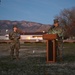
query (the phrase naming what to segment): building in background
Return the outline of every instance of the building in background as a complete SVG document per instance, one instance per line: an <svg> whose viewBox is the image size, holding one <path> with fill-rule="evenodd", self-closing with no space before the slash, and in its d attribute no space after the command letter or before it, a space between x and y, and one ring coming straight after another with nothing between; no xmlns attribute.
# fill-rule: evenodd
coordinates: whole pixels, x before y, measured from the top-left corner
<svg viewBox="0 0 75 75"><path fill-rule="evenodd" d="M23 41L24 40L26 42L43 42L43 34L46 34L46 32L42 31L44 32L40 32L30 33L26 33L22 35L21 36L21 40Z"/></svg>
<svg viewBox="0 0 75 75"><path fill-rule="evenodd" d="M46 33L45 31L41 32L29 32L22 34L21 33L21 37L20 41L24 43L25 42L43 42L44 41L43 38L43 34L47 34ZM8 43L9 39L9 36L7 32L9 31L7 30L6 29L6 34L4 35L0 35L0 40L6 41L6 39Z"/></svg>

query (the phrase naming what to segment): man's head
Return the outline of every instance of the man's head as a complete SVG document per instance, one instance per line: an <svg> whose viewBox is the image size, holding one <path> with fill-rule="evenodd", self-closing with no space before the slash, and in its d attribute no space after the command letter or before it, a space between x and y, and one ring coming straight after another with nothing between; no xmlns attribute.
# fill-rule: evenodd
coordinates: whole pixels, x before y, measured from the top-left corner
<svg viewBox="0 0 75 75"><path fill-rule="evenodd" d="M18 28L17 25L13 25L13 28L14 32L17 32Z"/></svg>
<svg viewBox="0 0 75 75"><path fill-rule="evenodd" d="M55 27L59 26L59 22L58 19L54 19L54 25Z"/></svg>

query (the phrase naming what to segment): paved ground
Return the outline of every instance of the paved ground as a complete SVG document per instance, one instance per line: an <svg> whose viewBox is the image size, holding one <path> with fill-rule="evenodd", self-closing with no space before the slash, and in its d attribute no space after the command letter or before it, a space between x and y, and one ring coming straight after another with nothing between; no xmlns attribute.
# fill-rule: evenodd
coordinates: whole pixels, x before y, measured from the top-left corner
<svg viewBox="0 0 75 75"><path fill-rule="evenodd" d="M28 45L21 45L20 54L20 59L19 61L15 60L17 59L11 60L10 57L9 53L10 55L10 50L9 45L11 44L0 44L0 75L75 75L75 62L67 62L67 60L65 60L61 62L51 63L47 64L46 61L46 45L40 45L40 44L38 45L34 43L30 44L32 45L26 44ZM73 61L73 57L72 55L72 59ZM65 59L67 58L69 57L65 57Z"/></svg>

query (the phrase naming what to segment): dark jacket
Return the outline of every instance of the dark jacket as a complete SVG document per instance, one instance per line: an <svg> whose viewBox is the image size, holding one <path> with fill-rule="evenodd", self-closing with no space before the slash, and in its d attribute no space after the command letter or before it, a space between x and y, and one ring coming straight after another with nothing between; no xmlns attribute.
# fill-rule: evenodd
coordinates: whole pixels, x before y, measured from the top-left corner
<svg viewBox="0 0 75 75"><path fill-rule="evenodd" d="M20 38L20 34L17 32L10 32L9 34L9 38L12 42L17 43L18 43Z"/></svg>

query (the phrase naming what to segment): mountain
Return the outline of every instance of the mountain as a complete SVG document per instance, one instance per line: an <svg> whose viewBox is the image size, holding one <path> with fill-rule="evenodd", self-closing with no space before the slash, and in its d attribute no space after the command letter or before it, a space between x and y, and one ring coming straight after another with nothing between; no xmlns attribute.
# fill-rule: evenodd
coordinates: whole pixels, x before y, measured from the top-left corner
<svg viewBox="0 0 75 75"><path fill-rule="evenodd" d="M0 31L5 32L7 28L9 31L12 29L13 25L17 25L21 31L22 30L24 32L39 32L46 31L47 32L51 26L52 25L38 23L34 22L24 21L16 21L4 20L0 20Z"/></svg>

